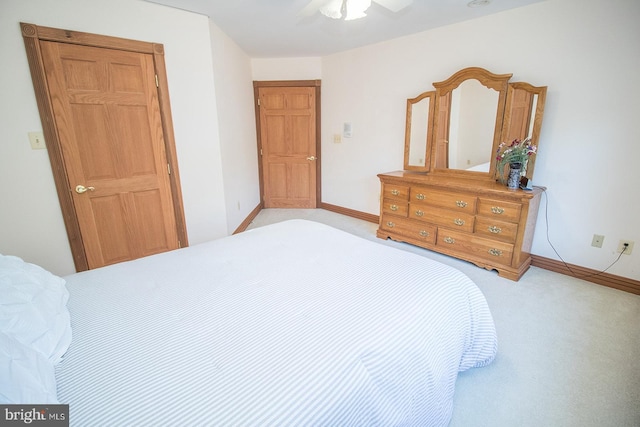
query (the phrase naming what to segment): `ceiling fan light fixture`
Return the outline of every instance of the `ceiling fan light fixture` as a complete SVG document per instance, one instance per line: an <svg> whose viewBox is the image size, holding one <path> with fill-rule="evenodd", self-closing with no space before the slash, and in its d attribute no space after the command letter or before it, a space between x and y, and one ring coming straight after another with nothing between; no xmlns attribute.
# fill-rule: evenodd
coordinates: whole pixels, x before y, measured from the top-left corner
<svg viewBox="0 0 640 427"><path fill-rule="evenodd" d="M337 19L352 20L362 18L366 16L365 12L371 5L371 0L332 0L319 9L322 14L333 19Z"/></svg>
<svg viewBox="0 0 640 427"><path fill-rule="evenodd" d="M318 9L324 15L330 18L334 19L338 19L342 18L342 12L343 0L333 0Z"/></svg>
<svg viewBox="0 0 640 427"><path fill-rule="evenodd" d="M366 16L365 12L371 5L371 0L345 0L346 8L346 13L345 20L352 20L362 18Z"/></svg>

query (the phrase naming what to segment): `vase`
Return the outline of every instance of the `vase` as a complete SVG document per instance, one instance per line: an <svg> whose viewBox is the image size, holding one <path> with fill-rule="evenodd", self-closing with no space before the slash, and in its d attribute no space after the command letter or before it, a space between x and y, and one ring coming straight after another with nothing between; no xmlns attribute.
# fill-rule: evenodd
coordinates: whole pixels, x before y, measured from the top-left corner
<svg viewBox="0 0 640 427"><path fill-rule="evenodd" d="M522 163L509 163L509 173L507 183L507 187L510 189L516 189L519 187L522 168Z"/></svg>

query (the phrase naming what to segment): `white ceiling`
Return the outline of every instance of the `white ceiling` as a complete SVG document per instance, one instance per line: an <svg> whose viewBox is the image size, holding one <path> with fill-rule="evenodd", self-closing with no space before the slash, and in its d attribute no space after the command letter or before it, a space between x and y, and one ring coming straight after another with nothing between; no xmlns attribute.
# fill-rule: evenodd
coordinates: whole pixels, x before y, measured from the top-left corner
<svg viewBox="0 0 640 427"><path fill-rule="evenodd" d="M323 56L423 31L434 28L539 2L545 0L492 0L488 6L471 8L467 6L468 0L414 0L412 4L398 12L393 13L374 2L367 12L367 17L352 21L333 20L318 13L303 18L300 13L311 0L145 0L152 2L198 13L209 16L218 27L238 44L252 58L262 58Z"/></svg>

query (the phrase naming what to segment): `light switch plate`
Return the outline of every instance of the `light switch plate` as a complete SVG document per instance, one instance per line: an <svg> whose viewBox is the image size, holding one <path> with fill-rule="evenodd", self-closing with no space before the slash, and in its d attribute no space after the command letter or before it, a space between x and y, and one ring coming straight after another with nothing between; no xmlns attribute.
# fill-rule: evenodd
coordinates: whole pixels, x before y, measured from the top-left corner
<svg viewBox="0 0 640 427"><path fill-rule="evenodd" d="M343 136L346 138L351 138L352 136L352 126L351 122L347 122L343 123Z"/></svg>
<svg viewBox="0 0 640 427"><path fill-rule="evenodd" d="M42 132L29 132L28 135L30 141L31 147L33 150L42 149L46 149L46 146L44 136Z"/></svg>

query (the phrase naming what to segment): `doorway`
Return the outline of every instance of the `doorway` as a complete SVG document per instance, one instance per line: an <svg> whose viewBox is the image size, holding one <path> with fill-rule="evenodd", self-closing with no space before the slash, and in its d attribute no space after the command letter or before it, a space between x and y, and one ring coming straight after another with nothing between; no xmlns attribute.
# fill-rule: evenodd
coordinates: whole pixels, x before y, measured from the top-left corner
<svg viewBox="0 0 640 427"><path fill-rule="evenodd" d="M264 208L316 208L321 199L320 125L320 80L310 81L254 81L254 93L256 101L256 115L258 144L261 203Z"/></svg>
<svg viewBox="0 0 640 427"><path fill-rule="evenodd" d="M188 245L181 194L162 45L21 23L21 26L51 165L76 269L82 271L174 249Z"/></svg>

